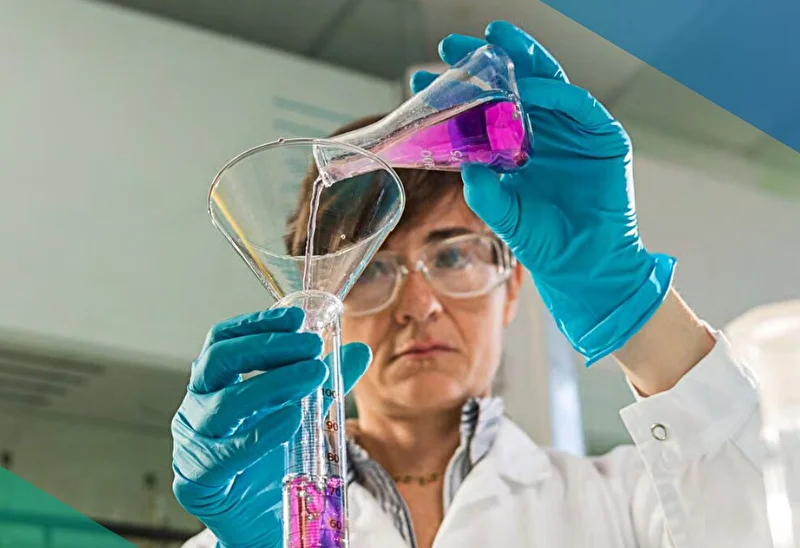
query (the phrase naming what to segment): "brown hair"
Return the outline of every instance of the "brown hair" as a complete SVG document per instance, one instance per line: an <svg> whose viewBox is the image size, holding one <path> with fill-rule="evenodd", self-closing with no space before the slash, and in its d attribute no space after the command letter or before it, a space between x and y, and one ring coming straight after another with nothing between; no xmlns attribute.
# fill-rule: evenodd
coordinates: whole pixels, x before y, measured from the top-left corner
<svg viewBox="0 0 800 548"><path fill-rule="evenodd" d="M442 171L399 168L395 170L400 178L404 188L406 201L404 212L395 230L401 230L431 211L432 207L447 197L455 198L461 191L463 184L459 173ZM305 251L306 231L309 215L309 207L313 184L318 175L316 166L312 165L302 180L297 204L287 220L287 229L284 237L288 253L295 256L302 255ZM365 127L382 119L386 114L363 117L337 129L328 137L332 137ZM320 249L320 243L315 236L315 252L329 253L339 246L338 237L336 242L327 242L324 249ZM359 226L365 222L357 212L350 220L350 230L345 232L357 232ZM326 205L323 192L316 223L324 222L324 210L331 205ZM337 234L343 231L340 223ZM316 234L326 232L324 228ZM363 203L371 203L368 199ZM365 187L368 192L371 188Z"/></svg>

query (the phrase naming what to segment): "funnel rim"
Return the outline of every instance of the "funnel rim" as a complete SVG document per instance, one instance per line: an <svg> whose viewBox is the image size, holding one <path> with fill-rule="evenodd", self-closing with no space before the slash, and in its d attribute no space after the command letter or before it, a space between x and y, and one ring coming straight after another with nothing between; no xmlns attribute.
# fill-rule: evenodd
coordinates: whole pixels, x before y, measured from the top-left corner
<svg viewBox="0 0 800 548"><path fill-rule="evenodd" d="M223 228L214 212L212 205L214 192L221 182L224 175L243 160L263 151L284 146L307 145L312 146L319 145L328 147L343 148L366 157L375 162L388 172L396 184L399 194L399 206L396 211L383 230L379 230L360 241L356 244L369 242L379 237L385 237L394 230L403 214L406 202L405 189L399 176L389 164L378 156L360 147L326 138L279 138L278 140L272 141L255 146L240 153L228 161L216 174L209 189L207 199L207 211L212 220L212 224L220 231L234 248L238 250L230 235ZM278 254L270 251L270 254L295 260L305 260L305 255ZM262 248L263 251L269 251Z"/></svg>

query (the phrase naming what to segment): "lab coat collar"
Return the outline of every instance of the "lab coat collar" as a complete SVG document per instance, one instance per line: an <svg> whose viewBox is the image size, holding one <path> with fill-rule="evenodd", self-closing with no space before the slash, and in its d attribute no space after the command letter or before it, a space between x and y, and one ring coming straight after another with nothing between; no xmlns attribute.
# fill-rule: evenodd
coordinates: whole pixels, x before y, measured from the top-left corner
<svg viewBox="0 0 800 548"><path fill-rule="evenodd" d="M546 451L529 438L518 426L509 419L505 418L502 425L497 439L489 453L487 459L495 469L498 476L512 483L529 486L543 481L552 474L552 466Z"/></svg>
<svg viewBox="0 0 800 548"><path fill-rule="evenodd" d="M535 444L521 429L508 419L504 418L496 440L491 449L483 460L477 464L466 479L461 489L452 502L452 507L458 509L448 513L464 515L462 512L485 512L489 508L498 509L515 487L534 487L552 474L552 465L546 452ZM449 527L447 516L441 527Z"/></svg>

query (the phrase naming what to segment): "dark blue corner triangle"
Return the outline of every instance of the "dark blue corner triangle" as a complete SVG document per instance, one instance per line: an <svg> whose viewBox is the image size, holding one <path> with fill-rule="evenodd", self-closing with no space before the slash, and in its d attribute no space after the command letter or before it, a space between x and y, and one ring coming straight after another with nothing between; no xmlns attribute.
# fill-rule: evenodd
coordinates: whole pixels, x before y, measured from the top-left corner
<svg viewBox="0 0 800 548"><path fill-rule="evenodd" d="M541 0L553 8L796 151L800 151L800 25L800 0L674 0L667 2L647 0Z"/></svg>

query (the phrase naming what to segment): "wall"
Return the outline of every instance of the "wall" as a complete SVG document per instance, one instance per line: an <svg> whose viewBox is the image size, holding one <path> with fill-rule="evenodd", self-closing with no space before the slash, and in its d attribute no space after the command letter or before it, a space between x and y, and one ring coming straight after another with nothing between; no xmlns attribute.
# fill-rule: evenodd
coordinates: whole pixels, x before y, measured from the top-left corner
<svg viewBox="0 0 800 548"><path fill-rule="evenodd" d="M227 317L267 305L267 294L212 225L205 210L208 188L219 167L242 150L289 134L326 132L359 115L387 110L399 101L401 92L397 84L367 77L91 2L31 0L0 0L0 81L4 95L0 105L0 193L3 197L0 303L0 340L22 333L109 348L119 353L146 354L162 365L182 369L195 354L210 324Z"/></svg>
<svg viewBox="0 0 800 548"><path fill-rule="evenodd" d="M497 393L503 396L506 414L514 421L539 444L549 445L553 442L550 406L552 397L549 383L551 366L548 353L548 339L546 319L546 311L529 274L524 275L517 316L507 329L505 334L503 362L498 373Z"/></svg>
<svg viewBox="0 0 800 548"><path fill-rule="evenodd" d="M790 179L796 189L800 184L800 173L785 171L720 152L703 156L704 163L699 163L688 145L661 138L645 136L645 131L634 128L631 135L641 135L643 153L635 163L636 194L643 238L649 248L672 253L680 260L676 275L676 284L682 293L705 320L719 327L753 306L767 302L795 297L800 293L797 282L800 277L800 256L797 252L800 232L800 199L760 189L771 180ZM687 151L681 155L680 147Z"/></svg>

